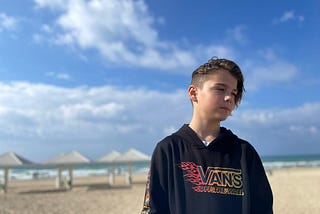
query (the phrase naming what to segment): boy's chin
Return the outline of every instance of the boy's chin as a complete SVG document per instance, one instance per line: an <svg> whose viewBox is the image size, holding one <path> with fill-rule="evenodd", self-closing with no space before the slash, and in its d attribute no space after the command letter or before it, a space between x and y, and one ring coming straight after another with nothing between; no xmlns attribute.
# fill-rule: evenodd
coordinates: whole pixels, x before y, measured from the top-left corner
<svg viewBox="0 0 320 214"><path fill-rule="evenodd" d="M230 113L230 115L223 117L220 118L220 122L227 120L228 117L233 115L231 115Z"/></svg>
<svg viewBox="0 0 320 214"><path fill-rule="evenodd" d="M226 120L228 118L223 118L225 119L220 119L220 122L222 122Z"/></svg>

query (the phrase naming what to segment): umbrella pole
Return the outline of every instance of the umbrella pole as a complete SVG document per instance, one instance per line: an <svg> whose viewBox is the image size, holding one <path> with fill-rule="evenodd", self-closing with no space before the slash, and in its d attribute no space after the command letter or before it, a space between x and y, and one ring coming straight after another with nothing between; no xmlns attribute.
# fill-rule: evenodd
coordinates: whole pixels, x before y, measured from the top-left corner
<svg viewBox="0 0 320 214"><path fill-rule="evenodd" d="M70 190L72 189L73 181L73 166L71 165L68 166L69 175L68 186Z"/></svg>
<svg viewBox="0 0 320 214"><path fill-rule="evenodd" d="M58 166L57 169L57 173L56 184L56 188L59 188L59 190L62 186L62 166Z"/></svg>
<svg viewBox="0 0 320 214"><path fill-rule="evenodd" d="M4 167L3 170L4 181L3 188L4 193L8 192L7 191L8 179L8 174L9 168L8 167Z"/></svg>
<svg viewBox="0 0 320 214"><path fill-rule="evenodd" d="M109 185L112 186L114 185L115 181L115 167L114 163L112 163L110 168L108 169L110 170L109 173Z"/></svg>
<svg viewBox="0 0 320 214"><path fill-rule="evenodd" d="M132 182L132 166L131 168L132 163L130 162L128 162L127 167L126 180L126 184L127 186L131 186Z"/></svg>

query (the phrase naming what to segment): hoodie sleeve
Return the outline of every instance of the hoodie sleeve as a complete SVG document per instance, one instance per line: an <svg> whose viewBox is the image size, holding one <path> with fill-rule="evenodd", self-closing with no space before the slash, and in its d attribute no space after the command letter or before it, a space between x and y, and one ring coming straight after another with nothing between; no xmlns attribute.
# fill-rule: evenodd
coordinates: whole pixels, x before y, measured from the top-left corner
<svg viewBox="0 0 320 214"><path fill-rule="evenodd" d="M252 159L247 163L249 164L250 176L249 180L250 190L251 212L251 213L256 214L254 213L265 214L272 214L273 212L273 196L271 188L267 177L261 160L258 154L254 148L252 148L251 153L252 154L250 159Z"/></svg>
<svg viewBox="0 0 320 214"><path fill-rule="evenodd" d="M143 207L141 214L170 214L168 201L167 186L168 188L167 179L168 175L167 168L167 156L165 152L161 148L159 144L158 144L154 151L152 156L149 174L147 183Z"/></svg>

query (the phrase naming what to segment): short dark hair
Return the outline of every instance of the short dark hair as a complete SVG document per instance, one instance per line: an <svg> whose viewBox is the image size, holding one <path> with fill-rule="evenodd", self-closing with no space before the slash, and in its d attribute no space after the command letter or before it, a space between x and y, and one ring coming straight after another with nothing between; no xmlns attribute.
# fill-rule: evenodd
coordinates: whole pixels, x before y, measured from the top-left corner
<svg viewBox="0 0 320 214"><path fill-rule="evenodd" d="M203 84L207 79L207 75L211 74L217 71L218 70L225 70L229 72L237 81L237 94L235 98L235 103L237 107L239 105L242 98L243 92L245 91L244 84L244 78L240 68L236 63L228 59L220 59L216 57L212 57L208 62L198 67L197 69L193 71L192 76L191 84L201 88Z"/></svg>

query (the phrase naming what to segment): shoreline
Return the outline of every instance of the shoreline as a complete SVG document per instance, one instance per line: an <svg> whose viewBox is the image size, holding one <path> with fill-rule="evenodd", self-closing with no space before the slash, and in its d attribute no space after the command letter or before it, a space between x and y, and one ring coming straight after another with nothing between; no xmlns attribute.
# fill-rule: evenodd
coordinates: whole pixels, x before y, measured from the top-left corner
<svg viewBox="0 0 320 214"><path fill-rule="evenodd" d="M132 187L126 187L124 181L124 176L117 176L115 186L111 188L108 184L108 177L99 175L84 177L74 177L74 185L72 190L60 190L55 188L55 179L51 178L43 178L31 180L10 180L7 194L0 193L0 200L1 202L0 213L61 213L104 213L117 214L140 213L142 207L145 190L145 186L147 178L147 174L132 174ZM290 168L272 169L272 171L267 173L274 197L274 213L291 213L295 214L312 213L317 213L320 209L318 190L320 186L320 167L299 167L297 168Z"/></svg>

